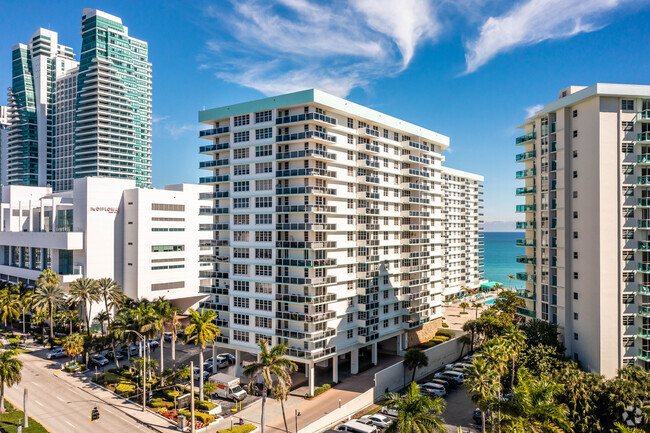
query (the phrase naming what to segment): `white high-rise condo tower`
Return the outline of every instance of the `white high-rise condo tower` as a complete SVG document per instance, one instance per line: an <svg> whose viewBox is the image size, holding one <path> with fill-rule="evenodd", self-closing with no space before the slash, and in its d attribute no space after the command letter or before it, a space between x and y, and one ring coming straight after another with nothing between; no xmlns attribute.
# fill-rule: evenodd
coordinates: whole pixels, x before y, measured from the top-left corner
<svg viewBox="0 0 650 433"><path fill-rule="evenodd" d="M527 267L517 278L525 282L527 288L519 294L527 303L519 312L523 317L542 319L559 325L568 354L591 370L609 377L614 376L618 368L635 363L646 368L650 367L650 85L596 84L588 87L571 86L559 92L559 99L547 104L521 126L525 133L515 141L522 149L515 159L525 166L515 175L525 183L515 192L526 201L516 207L523 217L516 227L525 230L525 238L516 241L526 252L516 260Z"/></svg>
<svg viewBox="0 0 650 433"><path fill-rule="evenodd" d="M379 352L402 353L408 347L431 338L442 322L442 295L445 290L443 248L445 242L442 152L449 145L448 137L323 92L313 89L199 112L199 121L210 126L199 134L210 143L200 147L200 153L211 157L199 165L213 174L200 179L200 183L213 185L212 206L201 211L214 217L214 222L201 228L213 232L214 254L203 259L213 264L213 270L201 272L203 292L214 296L201 306L219 311L220 344L235 349L239 367L243 355L258 353L258 340L289 345L288 355L300 364L308 378L310 393L315 389L315 365L328 368L335 383L339 376L339 365L354 375L364 362L376 364ZM471 200L478 214L479 200Z"/></svg>

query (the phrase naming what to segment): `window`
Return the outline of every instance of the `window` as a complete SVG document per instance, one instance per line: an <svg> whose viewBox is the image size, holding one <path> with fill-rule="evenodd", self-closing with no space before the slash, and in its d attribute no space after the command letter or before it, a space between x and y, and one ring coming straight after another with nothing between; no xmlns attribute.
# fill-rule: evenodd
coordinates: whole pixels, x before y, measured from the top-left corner
<svg viewBox="0 0 650 433"><path fill-rule="evenodd" d="M255 216L255 223L261 225L265 225L272 224L272 214L258 214L256 215Z"/></svg>
<svg viewBox="0 0 650 433"><path fill-rule="evenodd" d="M237 242L247 242L249 239L249 232L247 231L234 231L233 234L233 240ZM248 216L246 215L238 215L241 216Z"/></svg>
<svg viewBox="0 0 650 433"><path fill-rule="evenodd" d="M350 339L354 337L354 330L352 329L348 330L347 329L347 333L346 335L348 339Z"/></svg>
<svg viewBox="0 0 650 433"><path fill-rule="evenodd" d="M240 148L238 149L234 149L233 152L233 159L240 159L249 158L249 148Z"/></svg>
<svg viewBox="0 0 650 433"><path fill-rule="evenodd" d="M272 301L255 299L255 310L266 311L272 311Z"/></svg>
<svg viewBox="0 0 650 433"><path fill-rule="evenodd" d="M235 209L248 208L250 199L248 198L234 198L233 201L233 205Z"/></svg>
<svg viewBox="0 0 650 433"><path fill-rule="evenodd" d="M578 136L578 132L577 130L573 130L573 136L574 138Z"/></svg>
<svg viewBox="0 0 650 433"><path fill-rule="evenodd" d="M248 292L249 290L249 282L245 281L233 281L233 290L236 291Z"/></svg>
<svg viewBox="0 0 650 433"><path fill-rule="evenodd" d="M574 300L578 300L579 298L578 293L576 292L573 293L573 298Z"/></svg>
<svg viewBox="0 0 650 433"><path fill-rule="evenodd" d="M575 211L573 213L573 218L576 219L578 218L578 213L579 212Z"/></svg>
<svg viewBox="0 0 650 433"><path fill-rule="evenodd" d="M265 173L270 173L273 171L272 164L271 162L267 162L263 163L257 163L255 164L255 168L256 174Z"/></svg>
<svg viewBox="0 0 650 433"><path fill-rule="evenodd" d="M578 333L574 333L573 336L574 334L574 340L578 340L579 338Z"/></svg>
<svg viewBox="0 0 650 433"><path fill-rule="evenodd" d="M234 182L234 192L242 192L249 191L249 182L247 181L240 181L238 182Z"/></svg>
<svg viewBox="0 0 650 433"><path fill-rule="evenodd" d="M622 152L627 154L635 152L634 151L634 144L632 143L622 143Z"/></svg>
<svg viewBox="0 0 650 433"><path fill-rule="evenodd" d="M260 265L256 265L255 268L255 275L258 276L272 276L272 266Z"/></svg>
<svg viewBox="0 0 650 433"><path fill-rule="evenodd" d="M623 280L623 282L634 282L635 278L634 272L623 272L622 276Z"/></svg>
<svg viewBox="0 0 650 433"><path fill-rule="evenodd" d="M272 240L272 232L268 231L257 231L259 232L255 232L255 241L258 242L271 242Z"/></svg>
<svg viewBox="0 0 650 433"><path fill-rule="evenodd" d="M578 320L579 316L579 315L578 313L574 313L574 320Z"/></svg>
<svg viewBox="0 0 650 433"><path fill-rule="evenodd" d="M255 182L255 186L257 191L262 191L271 190L272 188L272 180L270 179L267 179L263 180L256 180Z"/></svg>
<svg viewBox="0 0 650 433"><path fill-rule="evenodd" d="M622 110L629 111L633 111L634 109L634 100L625 100L625 99L621 101L621 106Z"/></svg>
<svg viewBox="0 0 650 433"><path fill-rule="evenodd" d="M270 156L272 153L273 146L271 145L264 145L262 146L256 146L256 157Z"/></svg>
<svg viewBox="0 0 650 433"><path fill-rule="evenodd" d="M634 347L634 337L624 337L623 340L623 346L626 347Z"/></svg>
<svg viewBox="0 0 650 433"><path fill-rule="evenodd" d="M573 238L576 239L578 238L578 232L573 232Z"/></svg>
<svg viewBox="0 0 650 433"><path fill-rule="evenodd" d="M347 127L350 128L354 128L354 122L352 118L347 118Z"/></svg>
<svg viewBox="0 0 650 433"><path fill-rule="evenodd" d="M184 245L156 245L152 246L152 252L171 252L184 251Z"/></svg>
<svg viewBox="0 0 650 433"><path fill-rule="evenodd" d="M622 318L622 322L623 326L634 326L635 324L635 319L634 315L624 315Z"/></svg>
<svg viewBox="0 0 650 433"><path fill-rule="evenodd" d="M233 139L234 143L246 142L249 141L250 133L250 131L241 131L239 132L235 132L233 135Z"/></svg>
<svg viewBox="0 0 650 433"><path fill-rule="evenodd" d="M573 174L573 178L577 178L578 177L578 173L577 171L573 171L572 176Z"/></svg>
<svg viewBox="0 0 650 433"><path fill-rule="evenodd" d="M573 154L573 158L577 158L578 154L578 151L576 150L574 150L572 156Z"/></svg>
<svg viewBox="0 0 650 433"><path fill-rule="evenodd" d="M248 164L243 164L245 165L235 165L233 168L233 175L236 176L247 175L250 173L250 169Z"/></svg>
<svg viewBox="0 0 650 433"><path fill-rule="evenodd" d="M255 200L255 207L258 208L268 208L272 207L272 197L256 197Z"/></svg>
<svg viewBox="0 0 650 433"><path fill-rule="evenodd" d="M622 300L623 304L634 304L635 302L635 296L636 295L627 293L622 295Z"/></svg>
<svg viewBox="0 0 650 433"><path fill-rule="evenodd" d="M256 249L255 252L255 257L258 259L271 259L272 257L272 250L270 249Z"/></svg>
<svg viewBox="0 0 650 433"><path fill-rule="evenodd" d="M244 331L233 330L233 339L239 341L248 342L249 340L249 333Z"/></svg>
<svg viewBox="0 0 650 433"><path fill-rule="evenodd" d="M624 229L622 233L623 237L623 239L627 240L635 238L634 237L634 230L632 229Z"/></svg>
<svg viewBox="0 0 650 433"><path fill-rule="evenodd" d="M233 254L234 258L249 258L249 252L248 248L234 248L233 250Z"/></svg>
<svg viewBox="0 0 650 433"><path fill-rule="evenodd" d="M240 264L234 264L233 266L233 270L234 274L240 275L244 275L248 274L248 265Z"/></svg>
<svg viewBox="0 0 650 433"><path fill-rule="evenodd" d="M255 293L271 294L273 291L273 287L272 283L266 283L256 282L255 285Z"/></svg>
<svg viewBox="0 0 650 433"><path fill-rule="evenodd" d="M573 275L573 279L577 280L578 278L578 272L574 272Z"/></svg>
<svg viewBox="0 0 650 433"><path fill-rule="evenodd" d="M249 308L249 300L248 298L238 297L233 297L233 306L239 308Z"/></svg>
<svg viewBox="0 0 650 433"><path fill-rule="evenodd" d="M628 132L633 131L634 129L634 122L632 121L622 121L622 130Z"/></svg>
<svg viewBox="0 0 650 433"><path fill-rule="evenodd" d="M235 225L246 225L250 223L249 220L249 215L245 214L241 214L237 215L233 215L233 221Z"/></svg>
<svg viewBox="0 0 650 433"><path fill-rule="evenodd" d="M578 196L578 191L573 191L573 195L572 193L573 198L577 198Z"/></svg>
<svg viewBox="0 0 650 433"><path fill-rule="evenodd" d="M574 252L573 254L573 258L576 259L578 259L578 252Z"/></svg>
<svg viewBox="0 0 650 433"><path fill-rule="evenodd" d="M157 211L185 211L185 206L181 204L182 205L176 204L166 204L152 203L152 210Z"/></svg>
<svg viewBox="0 0 650 433"><path fill-rule="evenodd" d="M233 119L233 124L236 128L238 126L248 125L250 119L248 113L244 115L234 116Z"/></svg>
<svg viewBox="0 0 650 433"><path fill-rule="evenodd" d="M272 320L271 318L261 317L255 317L255 326L257 327L268 328L272 328Z"/></svg>
<svg viewBox="0 0 650 433"><path fill-rule="evenodd" d="M233 313L234 322L235 324L248 326L249 324L249 317L248 315L240 314L235 313L234 315Z"/></svg>
<svg viewBox="0 0 650 433"><path fill-rule="evenodd" d="M255 115L255 123L260 123L267 122L272 120L272 112L273 111L269 110L268 111L256 112Z"/></svg>
<svg viewBox="0 0 650 433"><path fill-rule="evenodd" d="M572 114L574 118L578 117L578 110L573 110Z"/></svg>

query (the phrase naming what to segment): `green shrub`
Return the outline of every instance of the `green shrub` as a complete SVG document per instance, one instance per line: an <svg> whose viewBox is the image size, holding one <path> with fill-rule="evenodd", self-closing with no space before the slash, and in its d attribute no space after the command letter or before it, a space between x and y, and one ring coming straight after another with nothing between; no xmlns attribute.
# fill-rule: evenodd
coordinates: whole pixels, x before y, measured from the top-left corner
<svg viewBox="0 0 650 433"><path fill-rule="evenodd" d="M173 400L181 395L180 391L172 389L167 389L163 391L163 394L166 399L170 401L175 401Z"/></svg>
<svg viewBox="0 0 650 433"><path fill-rule="evenodd" d="M332 388L335 384L333 383L327 383L319 387L315 388L314 393L313 395L306 395L306 397L311 398L315 397Z"/></svg>
<svg viewBox="0 0 650 433"><path fill-rule="evenodd" d="M214 416L204 412L196 411L195 412L195 418L196 420L201 422L206 425L207 425L214 421L215 417ZM189 410L182 410L177 413L180 415L184 415L189 422L191 418L191 414Z"/></svg>
<svg viewBox="0 0 650 433"><path fill-rule="evenodd" d="M116 393L121 394L119 395L127 396L134 392L135 390L136 385L132 382L128 381L123 381L118 384L117 385L115 389Z"/></svg>
<svg viewBox="0 0 650 433"><path fill-rule="evenodd" d="M442 323L442 327L444 328L448 328L450 326L446 323Z"/></svg>
<svg viewBox="0 0 650 433"><path fill-rule="evenodd" d="M157 409L157 413L161 414L161 415L168 411L168 408L162 407Z"/></svg>
<svg viewBox="0 0 650 433"><path fill-rule="evenodd" d="M440 341L431 340L420 345L421 348L426 349L437 345L440 344Z"/></svg>
<svg viewBox="0 0 650 433"><path fill-rule="evenodd" d="M107 384L117 384L124 380L124 377L123 377L118 374L113 373L109 371L101 375L97 378L97 383L104 385Z"/></svg>
<svg viewBox="0 0 650 433"><path fill-rule="evenodd" d="M253 425L249 424L245 424L243 425L237 425L232 427L232 429L231 429L220 430L215 433L248 433L256 429L257 427Z"/></svg>
<svg viewBox="0 0 650 433"><path fill-rule="evenodd" d="M199 401L196 403L196 407L198 410L205 411L209 411L215 408L216 404L213 403L208 401Z"/></svg>
<svg viewBox="0 0 650 433"><path fill-rule="evenodd" d="M11 337L13 338L8 338L8 343L13 346L18 346L20 343L20 339Z"/></svg>
<svg viewBox="0 0 650 433"><path fill-rule="evenodd" d="M438 329L436 333L436 336L445 336L449 339L456 337L454 331L442 329Z"/></svg>

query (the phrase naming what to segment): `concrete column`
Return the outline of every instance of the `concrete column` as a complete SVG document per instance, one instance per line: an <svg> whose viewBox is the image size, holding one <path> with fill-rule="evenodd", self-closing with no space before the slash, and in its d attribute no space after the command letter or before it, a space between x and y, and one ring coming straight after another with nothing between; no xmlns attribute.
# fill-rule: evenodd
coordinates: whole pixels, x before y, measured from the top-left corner
<svg viewBox="0 0 650 433"><path fill-rule="evenodd" d="M371 355L372 363L373 365L377 365L378 361L377 359L378 357L378 349L377 342L371 344Z"/></svg>
<svg viewBox="0 0 650 433"><path fill-rule="evenodd" d="M306 371L310 372L308 376L309 380L309 393L310 395L314 395L315 383L315 379L314 364L310 364L306 366Z"/></svg>
<svg viewBox="0 0 650 433"><path fill-rule="evenodd" d="M213 361L212 368L212 374L216 374L217 372L217 365L216 361L217 353L216 345L214 343L212 346L212 363Z"/></svg>
<svg viewBox="0 0 650 433"><path fill-rule="evenodd" d="M241 363L242 361L241 357L241 353L239 350L235 350L235 363L236 367L235 374L239 378L242 374L242 368Z"/></svg>
<svg viewBox="0 0 650 433"><path fill-rule="evenodd" d="M339 379L338 378L338 364L339 362L338 355L335 355L332 359L331 357L332 365L332 369L333 373L332 380L333 383L338 383Z"/></svg>
<svg viewBox="0 0 650 433"><path fill-rule="evenodd" d="M351 358L351 374L358 374L359 370L359 356L358 349L355 349L350 352Z"/></svg>
<svg viewBox="0 0 650 433"><path fill-rule="evenodd" d="M399 356L403 356L405 352L403 348L403 344L404 336L405 335L401 334L396 337L396 354Z"/></svg>

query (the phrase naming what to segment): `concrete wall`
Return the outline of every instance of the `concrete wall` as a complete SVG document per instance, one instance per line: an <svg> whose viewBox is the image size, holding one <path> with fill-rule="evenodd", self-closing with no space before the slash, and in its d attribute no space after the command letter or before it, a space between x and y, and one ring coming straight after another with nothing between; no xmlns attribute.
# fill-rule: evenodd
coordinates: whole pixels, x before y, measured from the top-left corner
<svg viewBox="0 0 650 433"><path fill-rule="evenodd" d="M370 389L344 405L340 408L336 409L320 418L315 422L299 430L298 433L313 433L323 431L329 427L347 420L351 415L360 411L374 403L374 389Z"/></svg>

